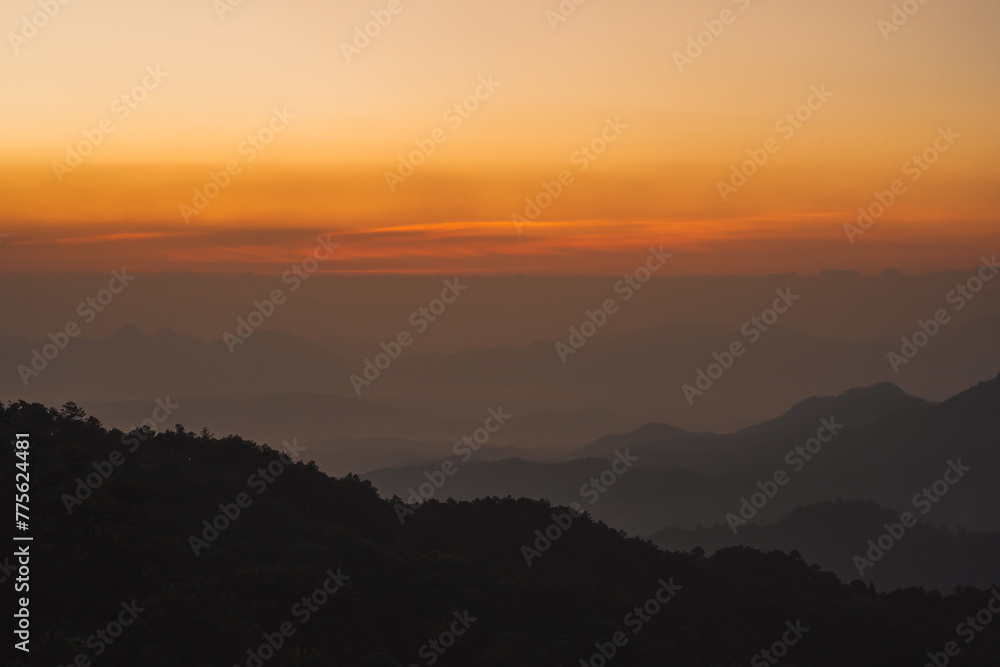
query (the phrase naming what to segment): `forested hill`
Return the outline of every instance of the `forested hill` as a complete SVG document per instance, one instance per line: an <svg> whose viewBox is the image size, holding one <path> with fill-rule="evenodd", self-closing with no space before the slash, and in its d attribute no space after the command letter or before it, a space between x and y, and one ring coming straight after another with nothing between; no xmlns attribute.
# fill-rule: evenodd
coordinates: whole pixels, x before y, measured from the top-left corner
<svg viewBox="0 0 1000 667"><path fill-rule="evenodd" d="M15 433L30 434L31 558L32 665L211 666L440 666L670 665L699 667L768 664L761 651L789 666L914 666L957 641L965 665L998 664L1000 622L987 626L967 643L958 626L985 606L990 594L965 588L948 597L915 589L879 594L808 566L799 556L726 548L709 558L697 553L671 553L540 501L490 498L469 502L428 503L401 522L392 503L355 476L333 480L311 465L284 458L282 452L232 436L220 438L177 430L165 433L108 431L70 404L60 409L19 403L0 406L0 440L4 441L3 489L12 489L16 470ZM535 531L549 532L549 546Z"/></svg>

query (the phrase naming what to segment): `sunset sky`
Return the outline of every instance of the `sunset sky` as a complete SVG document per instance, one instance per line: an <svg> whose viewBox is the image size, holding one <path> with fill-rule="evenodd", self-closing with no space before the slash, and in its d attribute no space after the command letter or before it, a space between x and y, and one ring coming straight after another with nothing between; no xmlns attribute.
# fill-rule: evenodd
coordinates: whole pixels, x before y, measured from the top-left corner
<svg viewBox="0 0 1000 667"><path fill-rule="evenodd" d="M894 32L885 28L894 11L889 0L587 1L558 23L559 0L506 0L502 2L250 0L223 12L224 0L71 1L35 31L24 24L41 11L37 0L6 0L0 18L6 44L0 48L0 235L0 271L105 270L124 264L141 271L280 272L310 250L318 233L332 233L343 246L330 271L612 273L631 268L652 242L676 252L675 273L755 273L833 269L926 271L969 267L999 250L1000 132L996 122L1000 99L1000 5L992 0L927 1ZM852 244L843 228L898 178L906 187L896 203ZM724 201L718 185L772 137L779 149ZM675 56L726 9L730 23L680 72ZM553 202L519 231L512 221L564 173L566 181ZM950 129L956 138L926 171L906 164ZM436 147L406 179L386 179L419 142ZM392 18L367 45L344 55L374 11ZM231 163L230 183L199 212L196 194ZM101 141L76 167L66 150L86 141L85 132ZM793 132L777 123L811 100L815 106ZM614 139L592 160L579 151L602 136ZM479 92L467 114L448 110ZM813 90L832 94L819 103Z"/></svg>

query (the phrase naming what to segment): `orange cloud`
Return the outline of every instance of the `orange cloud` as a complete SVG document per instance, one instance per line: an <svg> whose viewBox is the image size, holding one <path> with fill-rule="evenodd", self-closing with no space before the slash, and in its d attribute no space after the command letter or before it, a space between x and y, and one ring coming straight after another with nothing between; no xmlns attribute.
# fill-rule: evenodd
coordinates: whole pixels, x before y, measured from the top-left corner
<svg viewBox="0 0 1000 667"><path fill-rule="evenodd" d="M230 274L241 273L280 274L310 254L320 234L342 244L320 271L335 273L456 273L615 274L631 270L651 244L675 254L664 272L675 274L753 274L791 272L814 273L827 269L849 269L876 274L889 267L911 272L949 269L973 265L982 254L991 255L1000 249L1000 230L983 224L968 234L934 224L884 223L871 229L868 236L852 246L837 219L825 219L793 224L756 219L706 222L607 221L593 220L537 223L524 228L521 234L507 221L402 225L389 227L259 228L235 229L229 226L199 229L169 229L161 226L147 233L128 233L115 226L84 234L77 226L22 227L13 230L0 248L0 271L32 272L46 270L101 272L124 265L134 272L191 271Z"/></svg>

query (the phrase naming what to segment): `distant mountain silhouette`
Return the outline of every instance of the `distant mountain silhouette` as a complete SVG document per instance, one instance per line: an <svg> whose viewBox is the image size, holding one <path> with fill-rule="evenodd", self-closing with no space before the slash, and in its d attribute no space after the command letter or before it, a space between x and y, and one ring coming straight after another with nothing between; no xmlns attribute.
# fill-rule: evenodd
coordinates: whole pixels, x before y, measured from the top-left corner
<svg viewBox="0 0 1000 667"><path fill-rule="evenodd" d="M999 378L982 383L938 405L914 399L885 384L835 397L803 401L785 416L731 435L704 434L631 447L629 453L637 459L625 482L612 486L588 510L608 524L637 535L647 535L667 525L686 527L717 524L781 470L790 478L753 520L775 521L793 508L839 498L869 500L895 510L913 509L912 497L941 478L952 460L973 467L966 480L924 517L932 524L976 530L1000 530L1000 517L992 509L1000 504L1000 488L991 482L1000 474L1000 450L995 443L1000 428L1000 382ZM438 497L464 499L511 494L550 500L561 505L581 501L581 486L610 466L610 456L555 463L508 461L466 464L443 486ZM377 470L366 475L383 494L405 496L424 480L427 465ZM815 437L823 421L832 419L844 427L808 461L794 451Z"/></svg>
<svg viewBox="0 0 1000 667"><path fill-rule="evenodd" d="M72 405L59 410L19 402L0 406L0 441L6 442L0 482L11 489L15 460L14 433L31 433L33 530L31 608L53 630L32 635L32 657L42 664L67 664L86 649L88 638L126 605L141 609L138 620L118 635L102 660L119 665L254 665L264 655L272 665L342 664L384 667L425 661L443 631L462 629L439 664L478 667L566 665L614 650L615 666L670 664L686 667L741 664L798 627L793 664L807 666L907 667L955 639L955 622L984 607L990 594L968 588L946 597L914 588L882 594L860 582L846 585L793 555L731 547L711 556L664 552L648 542L628 538L585 515L573 519L567 510L541 501L489 498L469 503L431 501L400 523L396 501L379 498L374 488L354 475L335 481L310 464L281 462L278 451L234 437L197 436L181 428L147 438L78 504L66 504L84 479L122 447L122 432L107 431ZM1000 657L995 626L961 652L967 664L994 664ZM270 479L261 490L262 471L271 468Z"/></svg>
<svg viewBox="0 0 1000 667"><path fill-rule="evenodd" d="M931 405L928 401L910 396L891 383L881 383L870 387L852 389L838 396L808 398L798 403L781 416L730 434L690 434L680 431L667 431L668 437L657 440L649 439L635 443L633 450L641 459L642 467L689 467L705 472L737 472L754 466L755 462L783 453L816 433L822 419L833 417L853 430L894 413ZM586 448L590 453L608 458L614 449L598 449L598 441ZM655 433L658 429L652 428L648 432Z"/></svg>
<svg viewBox="0 0 1000 667"><path fill-rule="evenodd" d="M310 455L331 474L361 473L381 467L434 459L449 455L455 442L482 427L488 408L501 406L484 405L464 416L454 418L414 406L389 404L381 401L331 395L291 393L287 394L228 398L172 396L181 407L167 428L179 421L206 425L215 433L249 433L256 439L278 442L295 438L310 450ZM583 410L569 413L549 412L516 415L496 433L490 435L489 446L514 448L526 458L543 459L567 451L591 439L593 433L631 425L633 421L602 410ZM153 406L151 400L83 405L97 412L108 423L128 428L148 417ZM483 460L496 457L491 454L485 454Z"/></svg>
<svg viewBox="0 0 1000 667"><path fill-rule="evenodd" d="M628 433L604 436L590 444L571 453L572 458L581 458L593 456L606 456L623 447L635 447L643 445L687 438L695 434L667 424L653 423L644 425Z"/></svg>
<svg viewBox="0 0 1000 667"><path fill-rule="evenodd" d="M164 396L219 399L306 394L356 398L421 409L449 421L461 421L493 404L519 414L597 410L616 416L617 421L574 442L577 449L605 433L620 433L650 422L669 424L686 431L732 432L785 413L805 396L828 396L890 380L913 395L945 396L984 378L982 369L1000 367L1000 317L952 324L897 376L886 361L886 352L899 346L899 338L841 340L808 334L779 325L770 328L709 390L689 404L681 388L696 381L697 371L712 363L713 354L744 338L738 328L715 324L674 324L624 331L603 331L562 364L551 340L521 346L472 349L451 353L429 353L416 346L404 353L359 397L349 381L380 351L378 338L365 345L347 345L341 350L282 332L260 330L231 355L219 332L208 341L165 329L147 337L133 327L120 329L107 338L78 338L25 387L16 367L30 363L32 352L48 342L47 338L0 337L0 394L52 403L79 399L102 417L101 405ZM523 445L546 439L536 432Z"/></svg>
<svg viewBox="0 0 1000 667"><path fill-rule="evenodd" d="M688 551L700 547L710 553L730 546L747 546L764 551L799 551L808 563L814 563L846 580L859 579L859 573L853 561L855 555L864 555L868 548L867 541L885 533L884 524L899 523L900 512L881 508L875 503L863 501L834 501L798 508L773 523L747 526L734 535L728 524L694 529L664 528L650 536L653 542L666 549ZM988 587L1000 579L1000 532L976 533L947 530L920 524L907 530L900 542L873 567L865 569L863 580L873 582L880 591L918 585L947 592L958 586Z"/></svg>

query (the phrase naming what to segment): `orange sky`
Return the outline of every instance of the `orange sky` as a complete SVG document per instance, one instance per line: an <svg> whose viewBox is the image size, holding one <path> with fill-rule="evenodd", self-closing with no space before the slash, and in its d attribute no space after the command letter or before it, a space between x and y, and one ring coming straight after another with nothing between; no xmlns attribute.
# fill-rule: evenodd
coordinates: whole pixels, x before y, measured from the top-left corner
<svg viewBox="0 0 1000 667"><path fill-rule="evenodd" d="M618 272L650 242L676 251L675 271L694 273L814 272L826 268L929 270L966 267L1000 247L997 230L1000 75L1000 5L984 0L927 3L886 39L878 21L892 19L892 1L714 0L710 2L588 2L551 27L558 0L459 3L454 0L400 0L393 15L388 0L346 3L249 0L221 16L211 0L114 0L68 4L42 22L36 1L7 0L0 19L7 43L1 59L0 210L0 271L102 270L125 263L145 270L278 271L310 248L317 233L330 232L343 244L333 271ZM899 178L906 192L852 245L843 227ZM754 151L760 157L769 138L777 151L724 201L719 184ZM715 38L679 72L675 55L720 15L730 21ZM374 13L392 18L364 48L344 49ZM925 170L910 163L949 128L956 138ZM543 181L557 196L518 232L510 217L529 214L529 200L547 202ZM410 174L398 162L419 145L435 147ZM195 190L213 189L210 172L226 186L202 208ZM89 153L76 165L66 152L69 146ZM807 121L778 123L797 108ZM832 94L819 102L813 90Z"/></svg>

